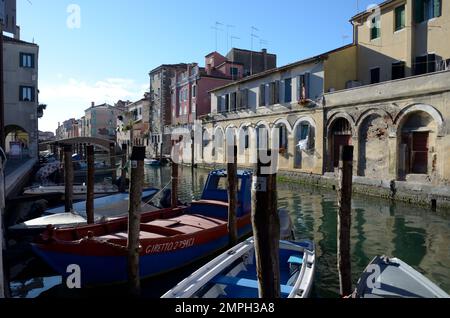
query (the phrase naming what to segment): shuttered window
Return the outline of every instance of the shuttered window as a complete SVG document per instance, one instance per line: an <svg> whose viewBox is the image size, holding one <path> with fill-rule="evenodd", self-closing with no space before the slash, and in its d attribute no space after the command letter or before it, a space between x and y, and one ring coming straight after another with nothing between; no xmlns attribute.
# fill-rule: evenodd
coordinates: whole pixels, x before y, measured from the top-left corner
<svg viewBox="0 0 450 318"><path fill-rule="evenodd" d="M265 84L261 84L259 90L259 106L265 106L266 104L266 89Z"/></svg>
<svg viewBox="0 0 450 318"><path fill-rule="evenodd" d="M290 78L284 80L284 102L286 103L290 103L292 100L292 81Z"/></svg>

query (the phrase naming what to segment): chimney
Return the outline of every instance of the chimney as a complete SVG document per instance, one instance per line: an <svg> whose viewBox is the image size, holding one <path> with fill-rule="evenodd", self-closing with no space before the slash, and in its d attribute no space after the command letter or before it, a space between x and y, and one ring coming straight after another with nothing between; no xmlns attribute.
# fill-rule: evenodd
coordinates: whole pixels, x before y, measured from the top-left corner
<svg viewBox="0 0 450 318"><path fill-rule="evenodd" d="M93 108L95 106L95 102L91 102L91 107Z"/></svg>
<svg viewBox="0 0 450 318"><path fill-rule="evenodd" d="M19 40L20 40L20 32L21 34L20 26L16 26L15 29L14 35L14 39Z"/></svg>
<svg viewBox="0 0 450 318"><path fill-rule="evenodd" d="M212 67L211 64L208 63L206 66L206 69L207 75L211 75L212 71Z"/></svg>
<svg viewBox="0 0 450 318"><path fill-rule="evenodd" d="M264 66L264 71L267 71L268 67L267 53L267 49L262 49L263 58Z"/></svg>

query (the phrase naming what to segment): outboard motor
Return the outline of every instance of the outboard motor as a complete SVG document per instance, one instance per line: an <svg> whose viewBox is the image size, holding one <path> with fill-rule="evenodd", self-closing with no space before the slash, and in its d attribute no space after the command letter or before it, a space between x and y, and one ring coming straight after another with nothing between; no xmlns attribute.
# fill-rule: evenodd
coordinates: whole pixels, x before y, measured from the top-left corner
<svg viewBox="0 0 450 318"><path fill-rule="evenodd" d="M163 192L159 202L161 207L164 208L170 208L171 206L171 189L165 189Z"/></svg>
<svg viewBox="0 0 450 318"><path fill-rule="evenodd" d="M293 241L295 240L295 236L293 228L293 224L290 216L288 211L285 209L280 209L278 210L280 222L280 236L281 240L289 240Z"/></svg>

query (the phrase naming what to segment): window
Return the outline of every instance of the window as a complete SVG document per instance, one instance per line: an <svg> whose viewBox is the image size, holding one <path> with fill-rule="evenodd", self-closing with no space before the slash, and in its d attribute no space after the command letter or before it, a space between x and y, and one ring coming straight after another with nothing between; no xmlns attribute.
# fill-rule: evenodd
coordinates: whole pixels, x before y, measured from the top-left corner
<svg viewBox="0 0 450 318"><path fill-rule="evenodd" d="M229 94L226 94L225 97L225 103L224 107L225 106L223 111L225 111L223 112L229 111L230 107L230 99Z"/></svg>
<svg viewBox="0 0 450 318"><path fill-rule="evenodd" d="M436 55L434 54L428 54L428 55L416 57L415 66L415 75L419 75L434 72L436 71Z"/></svg>
<svg viewBox="0 0 450 318"><path fill-rule="evenodd" d="M309 97L309 87L310 75L309 73L305 73L305 74L299 76L297 80L297 91L298 101L303 101L308 99Z"/></svg>
<svg viewBox="0 0 450 318"><path fill-rule="evenodd" d="M282 149L288 149L288 140L287 129L285 125L280 125L279 128L279 148Z"/></svg>
<svg viewBox="0 0 450 318"><path fill-rule="evenodd" d="M381 36L380 21L380 16L377 16L372 19L371 34L371 40L373 40L378 38Z"/></svg>
<svg viewBox="0 0 450 318"><path fill-rule="evenodd" d="M400 79L405 77L405 62L401 61L402 62L397 62L392 64L392 80Z"/></svg>
<svg viewBox="0 0 450 318"><path fill-rule="evenodd" d="M35 95L34 87L25 86L21 86L20 89L20 96L19 100L22 101L26 101L30 102L34 101L35 97L34 95Z"/></svg>
<svg viewBox="0 0 450 318"><path fill-rule="evenodd" d="M276 104L275 100L276 90L276 84L277 83L273 82L269 84L269 104L272 105Z"/></svg>
<svg viewBox="0 0 450 318"><path fill-rule="evenodd" d="M405 5L403 5L396 8L395 9L395 31L397 31L401 30L405 28Z"/></svg>
<svg viewBox="0 0 450 318"><path fill-rule="evenodd" d="M239 91L239 107L240 109L244 109L248 108L248 97L249 91L248 89L244 89L244 90Z"/></svg>
<svg viewBox="0 0 450 318"><path fill-rule="evenodd" d="M233 77L237 77L239 74L239 69L235 67L231 67L230 70L230 72Z"/></svg>
<svg viewBox="0 0 450 318"><path fill-rule="evenodd" d="M416 23L420 23L431 19L437 17L441 16L442 12L442 0L415 0L415 8L414 6L415 13L415 17Z"/></svg>
<svg viewBox="0 0 450 318"><path fill-rule="evenodd" d="M34 54L24 53L20 53L20 67L27 68L34 68Z"/></svg>
<svg viewBox="0 0 450 318"><path fill-rule="evenodd" d="M275 81L270 84L270 104L273 105L278 104L280 99L279 97L280 93L280 81Z"/></svg>
<svg viewBox="0 0 450 318"><path fill-rule="evenodd" d="M237 107L237 94L238 93L234 92L230 94L231 103L230 106L230 111L236 111Z"/></svg>
<svg viewBox="0 0 450 318"><path fill-rule="evenodd" d="M375 69L371 69L370 73L371 77L371 84L375 84L380 82L380 68L373 68Z"/></svg>
<svg viewBox="0 0 450 318"><path fill-rule="evenodd" d="M259 90L259 106L265 106L266 104L266 86L265 84L261 84Z"/></svg>
<svg viewBox="0 0 450 318"><path fill-rule="evenodd" d="M195 98L196 96L196 85L193 85L192 88L192 97Z"/></svg>
<svg viewBox="0 0 450 318"><path fill-rule="evenodd" d="M284 98L284 102L286 103L290 103L292 100L292 81L289 77L289 79L285 79L284 84L285 84L284 91L285 89Z"/></svg>

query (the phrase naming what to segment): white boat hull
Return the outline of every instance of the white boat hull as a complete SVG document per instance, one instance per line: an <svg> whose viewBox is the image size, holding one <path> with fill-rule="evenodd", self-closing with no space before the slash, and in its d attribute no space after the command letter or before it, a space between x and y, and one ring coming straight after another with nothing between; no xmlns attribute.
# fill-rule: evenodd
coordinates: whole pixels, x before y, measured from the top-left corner
<svg viewBox="0 0 450 318"><path fill-rule="evenodd" d="M255 279L241 278L240 273L245 272L251 264L254 256L254 239L250 238L227 251L199 269L172 289L162 296L162 298L219 298L226 297L235 298L232 293L228 294L226 288L228 284L241 283L234 286L245 286L242 288L255 288L257 282L255 273ZM280 241L280 250L288 250L297 253L302 253L303 256L302 263L286 284L281 286L282 293L288 298L305 298L309 297L313 286L315 267L315 252L314 247L308 249L291 242L285 241Z"/></svg>

